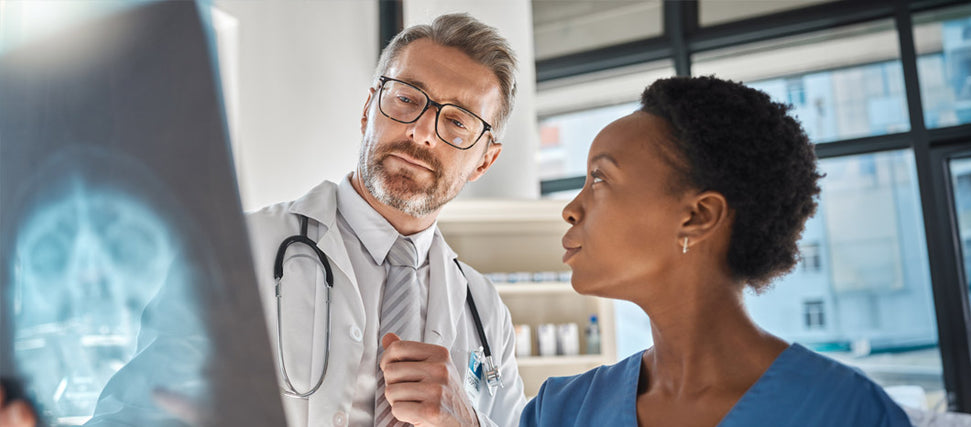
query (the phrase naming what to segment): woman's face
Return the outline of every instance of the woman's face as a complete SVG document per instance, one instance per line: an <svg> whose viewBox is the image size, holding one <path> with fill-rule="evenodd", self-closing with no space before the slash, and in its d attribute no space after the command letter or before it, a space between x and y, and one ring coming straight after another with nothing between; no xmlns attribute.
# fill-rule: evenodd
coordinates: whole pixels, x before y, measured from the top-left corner
<svg viewBox="0 0 971 427"><path fill-rule="evenodd" d="M635 300L648 289L644 285L663 281L682 252L678 233L681 225L690 219L690 212L680 193L673 190L674 170L661 155L661 145L666 137L666 121L656 116L639 111L610 123L595 138L588 155L586 182L579 195L563 209L563 218L572 225L561 240L565 249L564 262L573 269L572 286L580 293L631 300Z"/></svg>

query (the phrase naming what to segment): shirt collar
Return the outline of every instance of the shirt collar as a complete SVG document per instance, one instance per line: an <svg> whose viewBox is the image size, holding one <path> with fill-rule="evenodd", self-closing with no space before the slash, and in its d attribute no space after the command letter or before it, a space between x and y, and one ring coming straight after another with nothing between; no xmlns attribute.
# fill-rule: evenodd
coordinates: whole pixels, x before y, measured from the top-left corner
<svg viewBox="0 0 971 427"><path fill-rule="evenodd" d="M395 241L400 235L394 227L362 198L352 186L350 180L351 174L347 174L339 184L337 194L338 210L354 233L361 241L376 264L380 265L384 263L386 257ZM435 235L437 221L424 230L406 237L414 243L418 254L418 264L423 265L427 260L429 251Z"/></svg>

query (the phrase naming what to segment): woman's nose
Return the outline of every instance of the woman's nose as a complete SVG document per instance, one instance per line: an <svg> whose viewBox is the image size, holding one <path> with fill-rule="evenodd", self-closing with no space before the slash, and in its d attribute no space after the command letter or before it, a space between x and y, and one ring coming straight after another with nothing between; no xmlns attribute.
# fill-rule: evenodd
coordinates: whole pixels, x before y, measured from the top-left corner
<svg viewBox="0 0 971 427"><path fill-rule="evenodd" d="M580 220L581 210L580 203L579 201L582 194L582 190L580 195L579 194L564 207L562 211L562 216L565 221L574 226Z"/></svg>

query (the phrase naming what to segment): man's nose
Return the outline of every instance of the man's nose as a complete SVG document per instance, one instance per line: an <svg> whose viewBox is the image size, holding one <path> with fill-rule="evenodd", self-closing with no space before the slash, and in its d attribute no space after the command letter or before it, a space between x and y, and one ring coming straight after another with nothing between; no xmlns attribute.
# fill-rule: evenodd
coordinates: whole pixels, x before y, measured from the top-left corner
<svg viewBox="0 0 971 427"><path fill-rule="evenodd" d="M416 143L426 145L430 147L437 145L438 139L436 131L436 119L439 108L431 104L411 126L411 137Z"/></svg>

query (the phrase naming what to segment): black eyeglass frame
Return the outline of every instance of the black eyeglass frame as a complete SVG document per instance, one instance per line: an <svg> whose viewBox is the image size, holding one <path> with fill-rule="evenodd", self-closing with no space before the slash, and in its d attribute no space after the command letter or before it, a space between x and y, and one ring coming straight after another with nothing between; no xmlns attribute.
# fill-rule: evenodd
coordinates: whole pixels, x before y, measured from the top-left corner
<svg viewBox="0 0 971 427"><path fill-rule="evenodd" d="M467 150L475 146L485 133L490 131L494 128L478 115L458 105L449 103L440 103L433 100L430 97L425 91L408 82L382 75L378 78L380 83L377 102L378 102L379 111L386 117L394 121L405 124L410 124L415 122L420 119L430 106L436 107L435 124L435 132L437 137L442 141L454 148L461 150ZM455 145L448 141L440 135L438 126L441 109L446 106L451 106L459 109L471 115L482 122L483 126L483 130L469 146L463 148ZM394 81L408 86L420 92L426 99L425 105L415 118L410 121L405 121L397 119L384 112L381 103L385 83L389 81Z"/></svg>

